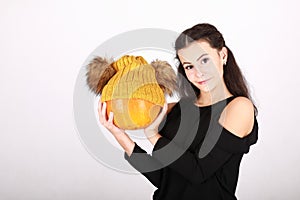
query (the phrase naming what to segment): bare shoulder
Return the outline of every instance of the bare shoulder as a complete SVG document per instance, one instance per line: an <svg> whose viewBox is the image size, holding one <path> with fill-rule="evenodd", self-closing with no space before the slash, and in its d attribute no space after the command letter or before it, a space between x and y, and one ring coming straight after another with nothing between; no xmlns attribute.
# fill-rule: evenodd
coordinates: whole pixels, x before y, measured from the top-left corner
<svg viewBox="0 0 300 200"><path fill-rule="evenodd" d="M242 138L248 135L251 131L253 127L254 121L254 108L253 104L250 99L249 99L245 97L237 97L231 101L225 108L221 114L219 121L220 124L229 131L235 135L241 138Z"/></svg>

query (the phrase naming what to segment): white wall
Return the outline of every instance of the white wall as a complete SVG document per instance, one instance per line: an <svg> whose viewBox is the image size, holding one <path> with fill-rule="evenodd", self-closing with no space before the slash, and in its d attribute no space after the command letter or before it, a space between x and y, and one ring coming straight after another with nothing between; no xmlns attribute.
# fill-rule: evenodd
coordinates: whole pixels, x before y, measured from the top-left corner
<svg viewBox="0 0 300 200"><path fill-rule="evenodd" d="M300 96L298 87L300 83L299 72L300 18L297 1L232 1L162 1L98 1L94 0L78 1L64 1L12 0L0 2L0 120L1 125L0 156L0 199L58 199L151 199L154 188L144 177L115 171L101 164L89 153L80 140L75 126L73 112L73 95L75 80L87 57L103 42L118 34L135 29L146 28L161 28L180 32L193 25L202 22L212 23L222 32L228 45L232 50L250 85L259 110L260 137L258 142L244 158L241 167L240 178L236 194L242 200L265 199L299 199L300 172L299 137L298 127L300 109L297 102Z"/></svg>

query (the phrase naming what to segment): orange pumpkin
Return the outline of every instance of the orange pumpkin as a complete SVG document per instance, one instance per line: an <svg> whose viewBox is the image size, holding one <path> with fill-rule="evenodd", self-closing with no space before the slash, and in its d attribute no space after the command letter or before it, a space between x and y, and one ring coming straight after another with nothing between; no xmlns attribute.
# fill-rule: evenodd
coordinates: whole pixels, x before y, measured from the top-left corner
<svg viewBox="0 0 300 200"><path fill-rule="evenodd" d="M161 106L157 105L154 104L148 101L139 99L112 99L114 100L107 101L107 117L111 111L112 112L114 113L114 124L119 127L122 127L122 129L126 129L130 130L142 128L146 127L156 118L159 113L161 109Z"/></svg>

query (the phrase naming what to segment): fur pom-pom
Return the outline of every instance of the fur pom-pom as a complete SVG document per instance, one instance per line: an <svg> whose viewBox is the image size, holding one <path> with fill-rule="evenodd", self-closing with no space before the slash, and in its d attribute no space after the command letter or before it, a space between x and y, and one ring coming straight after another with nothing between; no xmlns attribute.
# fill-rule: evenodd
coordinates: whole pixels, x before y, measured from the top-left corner
<svg viewBox="0 0 300 200"><path fill-rule="evenodd" d="M163 91L171 96L172 96L174 91L177 90L177 83L176 85L177 78L175 72L169 63L165 61L156 60L150 63L155 70L156 74L156 78L159 85Z"/></svg>
<svg viewBox="0 0 300 200"><path fill-rule="evenodd" d="M112 60L107 60L106 58L96 57L88 64L87 68L87 75L86 73L87 79L87 83L89 87L93 92L97 94L101 94L103 88L107 83L112 76L116 73L116 70L111 66Z"/></svg>

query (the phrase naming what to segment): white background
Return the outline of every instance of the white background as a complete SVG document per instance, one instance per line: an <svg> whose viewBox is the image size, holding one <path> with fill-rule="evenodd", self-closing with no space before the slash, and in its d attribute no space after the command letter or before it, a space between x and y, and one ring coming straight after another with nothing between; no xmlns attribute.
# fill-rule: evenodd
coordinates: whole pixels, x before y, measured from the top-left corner
<svg viewBox="0 0 300 200"><path fill-rule="evenodd" d="M76 131L73 115L73 91L77 75L84 61L95 48L108 39L123 32L141 28L161 28L180 32L198 23L207 22L215 25L224 35L227 45L231 48L251 87L259 112L258 118L260 127L258 142L244 158L241 165L241 171L237 191L238 198L243 200L264 199L282 199L295 200L300 198L300 166L299 143L300 139L298 127L300 109L298 105L300 80L299 72L300 18L298 1L232 1L157 1L121 1L113 0L101 1L91 0L79 1L1 0L0 5L0 127L0 199L20 199L24 200L47 199L61 200L66 199L105 199L151 199L154 188L143 176L124 174L105 167L94 159L82 145Z"/></svg>

